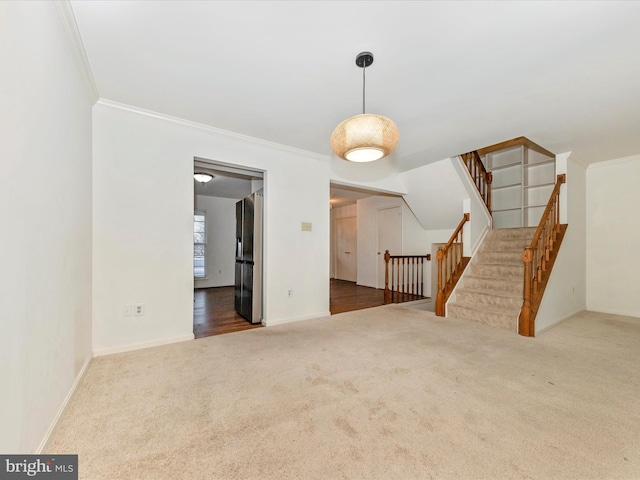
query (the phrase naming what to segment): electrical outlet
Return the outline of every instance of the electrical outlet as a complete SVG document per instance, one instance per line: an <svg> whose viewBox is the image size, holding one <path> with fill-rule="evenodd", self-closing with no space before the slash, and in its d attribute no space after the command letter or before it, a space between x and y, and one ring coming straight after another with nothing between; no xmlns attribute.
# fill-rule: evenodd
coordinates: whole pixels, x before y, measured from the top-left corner
<svg viewBox="0 0 640 480"><path fill-rule="evenodd" d="M132 316L133 314L133 309L132 305L124 305L122 308L122 316L126 317L127 316Z"/></svg>
<svg viewBox="0 0 640 480"><path fill-rule="evenodd" d="M291 289L290 288L287 292L287 295L290 299L293 295L293 290Z"/></svg>
<svg viewBox="0 0 640 480"><path fill-rule="evenodd" d="M133 315L136 316L143 316L145 313L145 307L143 303L137 303L139 304L134 304L134 310Z"/></svg>

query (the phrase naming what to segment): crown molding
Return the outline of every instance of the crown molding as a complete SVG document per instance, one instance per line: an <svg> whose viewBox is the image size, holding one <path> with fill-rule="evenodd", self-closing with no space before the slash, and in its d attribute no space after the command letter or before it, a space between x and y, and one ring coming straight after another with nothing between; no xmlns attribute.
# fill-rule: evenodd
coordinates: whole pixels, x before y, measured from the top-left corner
<svg viewBox="0 0 640 480"><path fill-rule="evenodd" d="M70 45L75 59L83 75L92 103L95 104L99 98L99 93L91 69L90 65L78 27L72 7L69 0L55 0L54 3L64 28L65 33Z"/></svg>
<svg viewBox="0 0 640 480"><path fill-rule="evenodd" d="M282 150L294 154L325 161L329 159L329 155L324 155L290 146L257 138L226 130L200 123L133 106L101 98L95 103L105 106L125 111L132 113L157 119L219 135L232 139L255 145Z"/></svg>
<svg viewBox="0 0 640 480"><path fill-rule="evenodd" d="M591 169L604 167L632 162L640 162L640 154L630 156L593 163L588 166L589 171Z"/></svg>

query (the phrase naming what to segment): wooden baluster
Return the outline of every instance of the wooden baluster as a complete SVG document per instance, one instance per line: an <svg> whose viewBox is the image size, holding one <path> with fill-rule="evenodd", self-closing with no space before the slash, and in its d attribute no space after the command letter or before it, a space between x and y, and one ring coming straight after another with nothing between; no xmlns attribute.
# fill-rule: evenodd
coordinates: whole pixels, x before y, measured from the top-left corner
<svg viewBox="0 0 640 480"><path fill-rule="evenodd" d="M450 269L451 253L451 249L450 248L444 250L445 263L444 268L445 268L444 272L445 288L445 291L448 286L450 278Z"/></svg>
<svg viewBox="0 0 640 480"><path fill-rule="evenodd" d="M550 216L549 218L548 216L547 227L547 246L550 251L553 251L553 246L555 241L556 235L554 220L552 216Z"/></svg>
<svg viewBox="0 0 640 480"><path fill-rule="evenodd" d="M384 299L384 303L388 305L391 301L391 293L389 289L389 261L391 256L388 249L386 250L384 255L385 267L385 278Z"/></svg>
<svg viewBox="0 0 640 480"><path fill-rule="evenodd" d="M417 277L416 279L417 268L416 263L417 259L413 258L412 261L412 293L413 295L417 295Z"/></svg>
<svg viewBox="0 0 640 480"><path fill-rule="evenodd" d="M492 173L488 172L487 175L487 186L488 184L487 193L487 200L486 204L489 211L491 214L491 193L492 177Z"/></svg>
<svg viewBox="0 0 640 480"><path fill-rule="evenodd" d="M444 293L443 270L443 265L444 253L441 246L439 248L436 255L438 265L437 268L437 284L436 307L436 316L444 316Z"/></svg>
<svg viewBox="0 0 640 480"><path fill-rule="evenodd" d="M392 262L391 279L391 303L394 303L394 296L395 296L394 292L396 288L395 282L395 278L397 269L397 259L394 258L390 261Z"/></svg>
<svg viewBox="0 0 640 480"><path fill-rule="evenodd" d="M422 279L424 268L424 261L421 257L419 260L419 268L418 272L419 282L419 295L423 297L423 288Z"/></svg>
<svg viewBox="0 0 640 480"><path fill-rule="evenodd" d="M394 261L395 271L394 276L395 274L394 288L392 292L392 303L398 303L399 282L400 260L401 259L395 258Z"/></svg>

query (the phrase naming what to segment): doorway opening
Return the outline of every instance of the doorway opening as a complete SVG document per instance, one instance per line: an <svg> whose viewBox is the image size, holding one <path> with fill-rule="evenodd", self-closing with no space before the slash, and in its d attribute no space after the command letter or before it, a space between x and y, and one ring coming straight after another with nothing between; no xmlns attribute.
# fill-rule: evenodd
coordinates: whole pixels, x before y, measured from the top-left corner
<svg viewBox="0 0 640 480"><path fill-rule="evenodd" d="M256 269L255 286L252 279L250 294L257 322L245 319L246 312L239 307L238 300L247 297L248 289L243 290L242 278L238 281L238 266L237 205L248 197L264 196L265 173L200 158L194 158L194 173L205 173L214 177L208 183L200 183L194 179L194 298L193 329L195 338L199 338L261 327L263 298L262 241L255 243L256 258L251 258L251 267ZM262 231L262 206L256 221ZM249 242L241 242L240 259L245 263L242 253L242 245Z"/></svg>
<svg viewBox="0 0 640 480"><path fill-rule="evenodd" d="M404 201L400 195L334 183L330 184L330 194L330 313L335 314L384 305L384 250L380 251L378 239L378 217L380 212L390 208L396 213L401 212ZM386 233L381 240L384 244L385 238L394 240L393 245L387 245L386 249L396 249L396 254L401 253L402 240L395 241L395 238L401 239L401 222L399 227L393 225L394 233Z"/></svg>

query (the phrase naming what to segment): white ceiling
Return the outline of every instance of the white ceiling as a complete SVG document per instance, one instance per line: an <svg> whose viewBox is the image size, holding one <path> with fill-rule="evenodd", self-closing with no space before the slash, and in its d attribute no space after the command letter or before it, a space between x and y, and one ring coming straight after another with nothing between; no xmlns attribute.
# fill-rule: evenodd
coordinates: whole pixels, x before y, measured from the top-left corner
<svg viewBox="0 0 640 480"><path fill-rule="evenodd" d="M364 49L375 53L375 63L367 69L367 112L387 115L399 125L400 143L391 160L401 171L522 135L554 152L574 151L577 158L588 163L640 153L640 2L560 2L278 1L71 1L100 97L330 156L329 138L334 127L345 118L361 112L362 72L354 63L355 55Z"/></svg>
<svg viewBox="0 0 640 480"><path fill-rule="evenodd" d="M260 181L264 178L262 172L255 171L218 164L202 158L194 158L194 173L209 173L214 177L210 182L203 184L194 179L194 194L198 195L218 197L237 199L241 199L249 195L255 190L252 185L253 181Z"/></svg>

